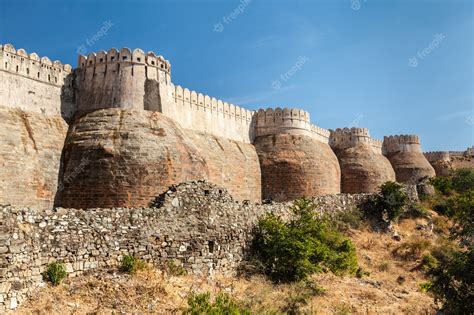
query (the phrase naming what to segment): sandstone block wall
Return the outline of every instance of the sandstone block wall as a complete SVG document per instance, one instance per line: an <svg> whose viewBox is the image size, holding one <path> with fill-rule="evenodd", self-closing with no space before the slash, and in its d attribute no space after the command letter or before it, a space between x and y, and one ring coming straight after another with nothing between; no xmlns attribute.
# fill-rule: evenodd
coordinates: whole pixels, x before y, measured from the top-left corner
<svg viewBox="0 0 474 315"><path fill-rule="evenodd" d="M23 111L17 108L6 107L0 106L0 204L12 204L18 206L33 206L39 208L49 208L53 206L57 189L61 155L68 126L60 116L47 116L33 112Z"/></svg>
<svg viewBox="0 0 474 315"><path fill-rule="evenodd" d="M328 144L319 141L306 135L284 134L278 134L276 135L260 136L255 138L254 144L259 157L262 176L262 198L280 201L285 201L295 199L299 197L308 197L331 194L335 194L340 192L340 169L338 161Z"/></svg>
<svg viewBox="0 0 474 315"><path fill-rule="evenodd" d="M259 216L267 212L271 211L286 218L290 218L289 204L258 205L235 202L225 189L207 183L195 182L172 187L155 202L161 208L147 208L127 209L123 208L82 210L59 208L54 210L40 211L32 209L0 206L0 312L10 308L14 308L39 287L43 282L41 274L52 261L64 262L69 276L74 276L86 270L107 267L116 267L124 255L135 255L158 266L170 259L178 260L191 273L203 275L211 275L215 272L234 274L239 267L247 252L252 229ZM320 213L349 210L367 199L371 195L338 195L315 198L320 207Z"/></svg>
<svg viewBox="0 0 474 315"><path fill-rule="evenodd" d="M40 58L36 53L29 54L23 49L16 50L11 44L0 45L0 106L7 106L51 116L52 115L61 115L65 118L70 118L74 111L74 94L72 85L71 66L62 64L58 61L53 62L47 57Z"/></svg>
<svg viewBox="0 0 474 315"><path fill-rule="evenodd" d="M329 142L339 161L341 172L341 192L346 193L376 192L383 183L389 181L395 181L395 173L389 161L381 152L376 140L371 138L368 129L364 128L350 128L331 130Z"/></svg>
<svg viewBox="0 0 474 315"><path fill-rule="evenodd" d="M398 135L394 136L384 137L383 148L383 153L389 160L395 172L397 181L402 183L411 184L416 184L421 179L425 177L435 177L435 171L423 154L421 149L419 137L415 135Z"/></svg>
<svg viewBox="0 0 474 315"><path fill-rule="evenodd" d="M260 201L260 173L257 155L252 145L181 129L174 121L157 112L116 109L105 109L95 111L78 118L74 123L68 135L64 149L64 164L63 189L59 194L58 205L77 208L112 207L116 206L129 207L148 206L153 197L167 189L170 185L194 179L207 179L228 188L236 198L243 200Z"/></svg>
<svg viewBox="0 0 474 315"><path fill-rule="evenodd" d="M165 115L177 121L183 128L206 133L246 143L252 143L254 136L254 125L253 120L254 112L197 92L178 86L170 85L172 102L163 102L162 111Z"/></svg>
<svg viewBox="0 0 474 315"><path fill-rule="evenodd" d="M93 109L114 108L124 108L145 109L145 105L151 107L147 109L159 111L160 100L158 90L171 83L171 64L161 56L157 56L152 52L145 53L140 49L131 50L127 48L118 49L112 48L107 52L101 51L84 56L79 56L78 65L76 72L77 100L76 106L78 111L85 111Z"/></svg>
<svg viewBox="0 0 474 315"><path fill-rule="evenodd" d="M265 136L279 134L287 134L304 135L315 139L324 143L328 143L329 135L330 134L328 130L321 128L310 123L310 116L308 112L295 108L286 108L282 109L278 107L275 109L270 108L266 109L259 109L257 114L255 116L255 137Z"/></svg>

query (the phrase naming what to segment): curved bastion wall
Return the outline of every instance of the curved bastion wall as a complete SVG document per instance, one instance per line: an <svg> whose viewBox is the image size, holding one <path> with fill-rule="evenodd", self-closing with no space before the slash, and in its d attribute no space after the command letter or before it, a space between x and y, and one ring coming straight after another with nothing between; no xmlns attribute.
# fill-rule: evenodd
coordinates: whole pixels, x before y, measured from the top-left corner
<svg viewBox="0 0 474 315"><path fill-rule="evenodd" d="M64 207L84 208L97 207L131 207L148 206L155 196L167 190L170 185L190 180L205 179L225 187L239 200L260 201L260 170L256 153L252 145L183 129L171 119L157 112L125 109L104 109L91 112L77 118L68 134L64 148L64 162L63 189L59 194L58 205Z"/></svg>
<svg viewBox="0 0 474 315"><path fill-rule="evenodd" d="M395 172L397 181L402 183L411 184L417 184L419 180L425 177L433 177L436 175L434 169L423 154L421 148L419 137L415 135L396 135L394 136L385 136L383 143L383 153L389 160Z"/></svg>
<svg viewBox="0 0 474 315"><path fill-rule="evenodd" d="M308 197L340 193L340 168L336 157L328 144L329 131L309 124L309 114L299 109L274 109L259 110L256 119L256 136L254 140L254 145L259 157L262 176L262 198L280 201L292 200L301 197Z"/></svg>
<svg viewBox="0 0 474 315"><path fill-rule="evenodd" d="M330 130L330 135L329 144L334 151L338 159L341 170L341 193L349 193L376 192L383 183L389 181L395 181L395 173L388 159L382 155L381 148L381 141L372 139L367 128L350 128L338 129L334 130Z"/></svg>

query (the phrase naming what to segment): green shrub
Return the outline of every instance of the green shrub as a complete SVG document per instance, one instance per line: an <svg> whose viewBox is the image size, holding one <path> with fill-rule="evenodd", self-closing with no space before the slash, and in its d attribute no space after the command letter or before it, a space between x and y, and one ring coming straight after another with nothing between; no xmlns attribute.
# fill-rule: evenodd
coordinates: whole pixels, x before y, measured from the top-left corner
<svg viewBox="0 0 474 315"><path fill-rule="evenodd" d="M181 266L180 262L172 259L173 260L168 260L166 269L170 275L176 276L180 276L188 274L185 268Z"/></svg>
<svg viewBox="0 0 474 315"><path fill-rule="evenodd" d="M474 169L458 169L460 170L456 170L452 178L452 185L453 189L460 193L463 193L469 190L470 190L474 189Z"/></svg>
<svg viewBox="0 0 474 315"><path fill-rule="evenodd" d="M340 231L345 231L351 228L354 229L358 229L362 227L363 223L363 214L361 210L357 208L354 208L349 211L343 211L336 214L334 218L328 220L332 221L336 229Z"/></svg>
<svg viewBox="0 0 474 315"><path fill-rule="evenodd" d="M452 189L452 182L451 177L437 176L439 177L434 177L429 180L430 184L435 188L435 190L443 195L449 195Z"/></svg>
<svg viewBox="0 0 474 315"><path fill-rule="evenodd" d="M412 218L427 218L431 217L431 216L428 210L419 204L417 203L413 203L415 204L410 205L406 214L406 216L408 216Z"/></svg>
<svg viewBox="0 0 474 315"><path fill-rule="evenodd" d="M349 239L343 237L328 221L316 219L314 211L315 205L310 201L305 199L295 200L292 210L295 218L285 223L281 218L270 213L259 220L255 231L253 243L253 253L262 266L264 272L274 281L294 281L303 280L310 274L328 269L336 274L348 273L352 274L356 272L358 267L355 247Z"/></svg>
<svg viewBox="0 0 474 315"><path fill-rule="evenodd" d="M449 314L470 314L474 308L474 298L473 294L474 282L474 249L470 248L469 250L456 252L444 261L439 263L436 267L430 269L429 274L431 277L431 286L427 289L434 294L437 301L442 303L442 309Z"/></svg>
<svg viewBox="0 0 474 315"><path fill-rule="evenodd" d="M183 314L198 315L204 314L221 315L225 315L230 314L234 315L247 314L251 314L250 310L240 305L229 295L225 293L221 292L217 295L214 302L211 302L210 293L206 293L196 294L190 294L188 297L188 306L183 312Z"/></svg>
<svg viewBox="0 0 474 315"><path fill-rule="evenodd" d="M67 275L66 269L64 265L58 262L54 262L49 264L45 273L45 278L50 281L55 285L59 285L62 281Z"/></svg>
<svg viewBox="0 0 474 315"><path fill-rule="evenodd" d="M430 253L423 255L420 265L420 269L421 268L426 271L429 271L434 268L438 265L438 260Z"/></svg>
<svg viewBox="0 0 474 315"><path fill-rule="evenodd" d="M139 270L141 270L145 268L145 263L140 259L130 255L124 255L121 264L121 270L128 273L133 274L135 273Z"/></svg>
<svg viewBox="0 0 474 315"><path fill-rule="evenodd" d="M408 195L403 191L403 187L401 184L394 182L387 182L381 185L379 194L375 197L368 200L365 204L361 206L364 210L367 216L373 216L378 220L388 222L396 222L402 213L409 200Z"/></svg>

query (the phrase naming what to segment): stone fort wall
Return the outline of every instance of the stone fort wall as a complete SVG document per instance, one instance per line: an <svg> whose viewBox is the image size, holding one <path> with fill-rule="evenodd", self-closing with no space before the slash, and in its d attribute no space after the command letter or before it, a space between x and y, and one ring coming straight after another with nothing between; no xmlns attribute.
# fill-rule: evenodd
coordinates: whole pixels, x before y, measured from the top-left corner
<svg viewBox="0 0 474 315"><path fill-rule="evenodd" d="M329 143L331 147L335 150L342 150L358 146L359 145L365 145L371 149L374 153L378 154L382 154L382 147L383 141L371 138L368 128L359 128L353 127L351 128L338 128L335 130L330 130L330 136Z"/></svg>
<svg viewBox="0 0 474 315"><path fill-rule="evenodd" d="M66 118L70 118L74 111L74 93L72 85L72 69L70 65L56 61L52 62L48 57L40 57L35 53L28 54L24 49L16 49L10 44L0 45L0 106L6 106L39 113L50 116L57 115L61 115Z"/></svg>

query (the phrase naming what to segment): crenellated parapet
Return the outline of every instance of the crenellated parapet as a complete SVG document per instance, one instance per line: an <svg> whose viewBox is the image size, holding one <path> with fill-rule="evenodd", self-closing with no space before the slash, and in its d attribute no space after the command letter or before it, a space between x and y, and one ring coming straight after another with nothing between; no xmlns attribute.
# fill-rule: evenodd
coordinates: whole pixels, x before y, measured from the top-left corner
<svg viewBox="0 0 474 315"><path fill-rule="evenodd" d="M342 150L362 145L365 145L371 148L374 153L382 154L382 141L375 139L371 138L368 128L361 128L353 127L351 128L338 128L335 130L330 130L330 134L329 143L331 147L335 150Z"/></svg>
<svg viewBox="0 0 474 315"><path fill-rule="evenodd" d="M274 109L270 108L264 109L259 109L255 117L255 137L277 134L298 134L310 136L323 142L327 143L329 138L329 131L320 127L310 124L310 116L308 112L297 108L282 108L278 107Z"/></svg>
<svg viewBox="0 0 474 315"><path fill-rule="evenodd" d="M419 137L416 135L395 135L393 136L385 136L384 139L382 149L383 153L386 154L398 152L421 152L421 149Z"/></svg>
<svg viewBox="0 0 474 315"><path fill-rule="evenodd" d="M27 53L25 49L16 49L10 44L0 45L0 106L4 106L16 108L27 111L41 113L49 116L60 115L67 119L71 117L74 111L73 71L71 66L67 64L63 64L59 61L52 61L47 57L41 57L35 53Z"/></svg>
<svg viewBox="0 0 474 315"><path fill-rule="evenodd" d="M113 48L108 51L100 51L96 53L91 53L87 56L79 56L76 72L76 80L78 91L77 110L86 110L104 108L128 108L160 110L161 101L159 96L167 94L166 86L171 84L171 64L161 56L157 56L154 52L146 53L142 50L137 48L132 51L128 48L122 48L118 50Z"/></svg>
<svg viewBox="0 0 474 315"><path fill-rule="evenodd" d="M68 64L62 64L59 60L52 61L47 57L40 57L34 52L29 54L22 48L16 50L13 45L9 44L0 45L0 70L29 78L30 79L58 86L64 85L67 77L72 71L72 67Z"/></svg>
<svg viewBox="0 0 474 315"><path fill-rule="evenodd" d="M448 151L431 151L429 152L424 152L424 156L426 157L429 162L442 161L450 162L450 152Z"/></svg>
<svg viewBox="0 0 474 315"><path fill-rule="evenodd" d="M255 112L246 109L206 95L184 88L178 85L176 86L172 85L172 96L176 104L182 106L191 111L199 111L219 114L231 120L239 120L250 123Z"/></svg>

